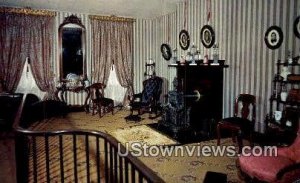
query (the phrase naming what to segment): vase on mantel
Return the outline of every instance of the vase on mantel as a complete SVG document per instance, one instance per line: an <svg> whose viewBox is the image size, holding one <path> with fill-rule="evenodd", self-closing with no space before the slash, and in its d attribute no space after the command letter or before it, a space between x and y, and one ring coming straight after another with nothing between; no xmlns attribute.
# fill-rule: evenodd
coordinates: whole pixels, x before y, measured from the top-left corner
<svg viewBox="0 0 300 183"><path fill-rule="evenodd" d="M282 101L284 101L285 102L287 98L287 92L284 91L280 93L281 102Z"/></svg>

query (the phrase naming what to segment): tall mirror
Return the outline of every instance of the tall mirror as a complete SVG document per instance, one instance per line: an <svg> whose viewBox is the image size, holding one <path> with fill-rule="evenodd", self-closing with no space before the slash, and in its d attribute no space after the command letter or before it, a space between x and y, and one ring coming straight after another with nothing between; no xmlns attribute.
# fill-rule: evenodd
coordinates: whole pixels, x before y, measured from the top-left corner
<svg viewBox="0 0 300 183"><path fill-rule="evenodd" d="M69 81L73 79L80 80L82 81L86 79L86 54L85 56L86 51L85 44L86 46L85 32L85 28L80 19L76 15L72 15L65 18L64 22L59 26L59 36L60 58L60 81Z"/></svg>

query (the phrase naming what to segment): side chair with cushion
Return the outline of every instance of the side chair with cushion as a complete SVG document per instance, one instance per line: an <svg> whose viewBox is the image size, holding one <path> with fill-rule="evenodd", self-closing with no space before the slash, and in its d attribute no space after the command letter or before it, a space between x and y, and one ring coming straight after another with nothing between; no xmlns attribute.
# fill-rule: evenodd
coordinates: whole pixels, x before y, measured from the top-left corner
<svg viewBox="0 0 300 183"><path fill-rule="evenodd" d="M255 96L248 94L241 94L236 98L234 108L234 115L233 117L225 118L218 122L217 127L217 145L220 145L221 131L221 130L226 129L231 131L233 140L235 143L237 138L239 148L240 151L243 145L242 142L242 138L245 137L249 137L250 144L252 145L252 138L253 134L256 115L256 101Z"/></svg>
<svg viewBox="0 0 300 183"><path fill-rule="evenodd" d="M237 161L237 164L241 174L244 178L253 180L257 180L261 182L274 182L278 183L293 182L300 179L300 130L298 130L297 136L294 141L290 146L286 147L277 147L277 155L267 155L253 156L255 155L247 156L240 156Z"/></svg>
<svg viewBox="0 0 300 183"><path fill-rule="evenodd" d="M95 111L97 111L99 115L99 117L102 117L102 109L104 113L105 112L112 112L112 116L114 113L114 102L112 99L104 97L104 91L105 85L101 83L94 83L86 88L87 94L88 92L86 99L86 104L85 109L87 113L91 110L93 116L95 113Z"/></svg>
<svg viewBox="0 0 300 183"><path fill-rule="evenodd" d="M126 120L130 120L139 121L140 119L139 115L140 115L146 112L149 112L150 114L154 112L157 117L158 113L159 103L161 93L162 91L162 85L163 81L162 78L156 76L152 76L152 77L148 79L143 81L143 91L140 93L132 95L134 96L129 96L130 104L129 104L131 112L130 115L125 118ZM138 115L133 115L133 111L137 111Z"/></svg>

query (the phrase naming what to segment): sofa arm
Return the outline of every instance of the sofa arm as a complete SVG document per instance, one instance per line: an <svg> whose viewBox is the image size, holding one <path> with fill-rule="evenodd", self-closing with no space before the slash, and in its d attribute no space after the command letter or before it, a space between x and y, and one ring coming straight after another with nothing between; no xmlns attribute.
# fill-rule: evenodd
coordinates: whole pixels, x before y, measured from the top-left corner
<svg viewBox="0 0 300 183"><path fill-rule="evenodd" d="M298 170L299 172L300 168L300 163L297 163L293 164L282 169L276 174L278 175L276 175L278 180L282 179L282 178L286 173ZM299 177L296 178L300 178L300 174Z"/></svg>

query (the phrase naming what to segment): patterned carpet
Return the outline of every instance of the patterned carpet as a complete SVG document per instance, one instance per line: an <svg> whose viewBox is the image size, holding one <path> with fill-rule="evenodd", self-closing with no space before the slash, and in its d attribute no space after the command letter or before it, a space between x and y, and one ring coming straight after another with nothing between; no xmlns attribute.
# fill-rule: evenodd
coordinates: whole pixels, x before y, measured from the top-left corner
<svg viewBox="0 0 300 183"><path fill-rule="evenodd" d="M98 130L113 135L119 140L125 142L134 142L138 141L142 143L146 143L158 147L162 147L162 149L168 149L178 147L185 149L199 148L204 146L215 147L217 142L214 140L191 144L187 144L182 146L171 144L176 144L176 142L168 137L146 126L148 124L157 123L159 118L152 120L148 119L148 114L144 114L141 121L137 123L133 122L126 122L124 117L128 115L130 111L122 110L116 112L115 115L107 114L101 118L97 115L92 116L91 114L87 114L83 112L70 113L64 118L54 118L34 123L30 128L34 130L51 130L74 129L85 129ZM162 154L158 154L154 157L147 156L147 153L138 158L145 163L150 168L157 172L160 177L167 182L202 182L207 171L221 172L227 174L228 182L244 182L238 178L236 166L235 167L236 156L230 157L221 156L213 157L200 156L197 154L189 155L189 151L182 151L182 154L174 154L174 152L168 156L163 156ZM229 145L232 143L230 139L222 139L222 145ZM140 132L147 132L144 134ZM162 146L162 144L166 145L168 146Z"/></svg>
<svg viewBox="0 0 300 183"><path fill-rule="evenodd" d="M112 132L112 135L120 142L124 145L127 143L129 144L136 143L140 143L144 144L145 143L148 145L173 145L177 144L177 142L170 138L160 133L145 125L141 125L139 126L130 127L128 128L118 129Z"/></svg>

